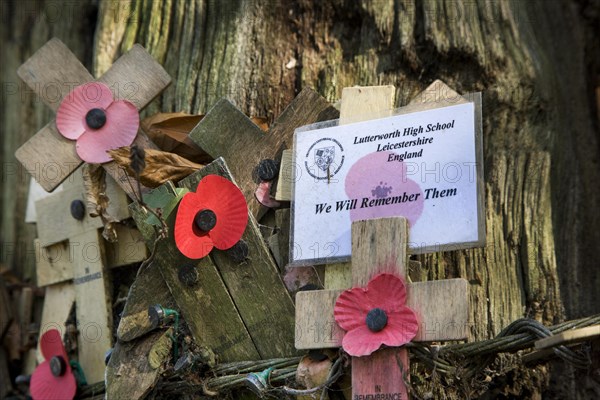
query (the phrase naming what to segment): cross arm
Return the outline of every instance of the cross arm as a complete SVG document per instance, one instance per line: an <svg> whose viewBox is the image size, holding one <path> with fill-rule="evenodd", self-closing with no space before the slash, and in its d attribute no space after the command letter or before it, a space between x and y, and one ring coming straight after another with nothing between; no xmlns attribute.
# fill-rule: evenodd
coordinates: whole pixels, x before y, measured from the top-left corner
<svg viewBox="0 0 600 400"><path fill-rule="evenodd" d="M464 279L458 278L446 280L412 283L407 285L407 306L416 312L419 322L419 330L414 340L423 342L457 340L468 339L468 282ZM334 310L335 302L343 290L299 291L296 296L296 335L295 346L299 349L313 349L341 347L344 332L336 323L334 317Z"/></svg>
<svg viewBox="0 0 600 400"><path fill-rule="evenodd" d="M70 50L59 39L51 39L18 69L18 74L49 107L56 111L64 97L76 86L94 79ZM15 156L24 167L46 191L52 191L83 163L78 156L73 142L61 136L56 127L55 121L51 121L32 138L16 151ZM116 99L130 100L140 110L153 100L171 81L170 75L152 57L141 45L134 45L132 49L117 60L105 75L97 80L110 87ZM119 182L126 192L130 193L126 177L120 169L112 163L107 163L106 167L109 173ZM155 147L143 134L139 133L134 143L144 147Z"/></svg>
<svg viewBox="0 0 600 400"><path fill-rule="evenodd" d="M58 109L64 97L73 89L77 86L93 80L93 76L89 73L85 67L67 47L63 42L56 38L53 38L32 55L27 61L18 68L17 74L30 88L39 97L54 111Z"/></svg>

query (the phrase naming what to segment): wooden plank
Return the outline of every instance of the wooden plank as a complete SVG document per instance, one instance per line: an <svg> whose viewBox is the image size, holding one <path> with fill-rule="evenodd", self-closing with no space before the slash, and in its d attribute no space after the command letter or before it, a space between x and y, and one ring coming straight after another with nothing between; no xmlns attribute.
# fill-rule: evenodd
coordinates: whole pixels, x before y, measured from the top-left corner
<svg viewBox="0 0 600 400"><path fill-rule="evenodd" d="M275 211L276 225L278 229L277 236L278 236L279 252L282 259L282 265L280 265L280 268L283 272L289 263L290 248L289 246L291 214L290 209L288 208L286 209L280 209Z"/></svg>
<svg viewBox="0 0 600 400"><path fill-rule="evenodd" d="M270 128L268 137L269 143L273 151L285 148L291 148L293 141L293 135L296 128L313 123L335 119L339 117L339 112L324 98L312 89L308 87L301 91L274 122Z"/></svg>
<svg viewBox="0 0 600 400"><path fill-rule="evenodd" d="M19 75L55 111L62 100L76 85L94 80L93 78L64 44L57 39L53 39L34 54L19 70ZM16 151L15 156L46 191L52 191L83 163L76 153L74 142L62 137L57 131L55 122L51 121L33 137ZM155 61L141 45L134 45L132 49L117 60L105 75L96 81L109 85L116 99L125 99L133 103L140 110L153 100L172 80L162 66ZM114 177L126 193L133 197L130 186L124 182L126 179L122 171L112 163L107 163L105 166L110 175ZM135 142L145 147L152 144L140 130ZM57 95L47 89L50 86L67 87Z"/></svg>
<svg viewBox="0 0 600 400"><path fill-rule="evenodd" d="M293 155L293 149L285 149L282 153L280 168L275 197L276 201L291 201L292 197L292 189L294 172Z"/></svg>
<svg viewBox="0 0 600 400"><path fill-rule="evenodd" d="M158 303L165 308L176 309L176 303L164 280L157 264L153 263L140 272L136 279L130 288L127 299L117 331L117 337L120 341L125 342L138 338L152 330L152 328L148 314L149 307Z"/></svg>
<svg viewBox="0 0 600 400"><path fill-rule="evenodd" d="M25 169L46 191L51 192L71 174L83 163L77 154L74 142L65 138L59 134L54 120L45 126L24 144L16 150L15 155L16 159L22 164Z"/></svg>
<svg viewBox="0 0 600 400"><path fill-rule="evenodd" d="M54 111L57 110L64 97L70 93L75 87L87 82L93 80L93 76L89 73L85 67L69 49L63 42L54 37L38 50L24 63L17 70L18 75L42 100L47 105Z"/></svg>
<svg viewBox="0 0 600 400"><path fill-rule="evenodd" d="M116 99L125 100L129 101L135 105L138 110L142 110L164 90L171 82L171 78L164 68L139 44L135 44L129 51L116 60L109 70L101 77L97 81L105 84L111 88Z"/></svg>
<svg viewBox="0 0 600 400"><path fill-rule="evenodd" d="M437 79L424 90L409 102L409 104L396 111L394 115L399 115L445 107L455 105L467 103L468 100L448 86L445 82Z"/></svg>
<svg viewBox="0 0 600 400"><path fill-rule="evenodd" d="M354 87L343 88L341 108L339 115L340 125L363 121L375 118L382 118L389 115L394 108L395 92L395 86L386 86ZM292 201L293 172L295 168L293 164L293 154L290 150L287 154L283 153L276 195L276 200L281 201ZM333 282L325 287L332 288L335 286L346 287ZM331 114L329 119L337 118ZM326 119L319 119L320 122Z"/></svg>
<svg viewBox="0 0 600 400"><path fill-rule="evenodd" d="M78 330L78 359L85 372L86 378L89 383L94 383L104 380L104 365L105 352L112 347L112 307L110 283L105 271L103 241L98 230L94 229L71 237L70 243L81 243L80 247L73 253L74 277L73 281L75 290Z"/></svg>
<svg viewBox="0 0 600 400"><path fill-rule="evenodd" d="M229 100L221 99L206 115L200 123L192 130L189 137L205 151L215 158L222 157L227 160L228 165L236 179L245 197L252 214L256 215L261 206L255 199L254 195L258 183L252 178L253 168L264 158L272 158L273 154L263 156L260 152L265 133L246 116L233 105Z"/></svg>
<svg viewBox="0 0 600 400"><path fill-rule="evenodd" d="M109 268L113 268L132 264L142 262L149 256L148 251L141 233L135 228L127 226L123 224L116 224L117 239L118 238L117 242L111 243L106 243L105 246L107 257L107 263Z"/></svg>
<svg viewBox="0 0 600 400"><path fill-rule="evenodd" d="M215 249L211 252L211 256L236 306L261 357L265 359L290 356L296 354L293 344L294 330L294 304L282 281L274 261L263 239L254 216L250 213L246 230L241 238L248 244L249 252L248 259L241 265L232 261L226 252ZM218 158L206 167L181 181L180 186L194 190L202 177L211 174L221 175L233 181L232 175L222 158Z"/></svg>
<svg viewBox="0 0 600 400"><path fill-rule="evenodd" d="M343 88L339 124L342 125L378 118L382 118L390 115L395 105L395 87L391 85L385 86L377 86L349 87Z"/></svg>
<svg viewBox="0 0 600 400"><path fill-rule="evenodd" d="M209 256L197 261L192 261L183 256L177 249L172 237L160 242L157 248L155 261L147 268L154 268L159 270L179 308L179 312L188 325L197 344L208 347L216 353L222 362L249 360L257 359L259 354L234 304L220 275ZM154 228L145 223L147 216L134 202L130 208L138 226L149 247L153 246L154 240ZM196 266L198 274L198 281L196 285L190 287L183 284L178 280L178 267L191 263ZM175 209L169 220L169 225L172 229L176 211Z"/></svg>
<svg viewBox="0 0 600 400"><path fill-rule="evenodd" d="M262 206L253 198L258 184L253 177L253 170L262 159L276 159L285 148L291 147L294 131L297 127L319 121L336 118L337 112L328 102L311 89L307 88L302 91L290 104L272 126L267 135L232 104L227 99L220 100L207 114L190 134L190 138L205 151L215 158L223 157L244 194L252 214L258 216Z"/></svg>
<svg viewBox="0 0 600 400"><path fill-rule="evenodd" d="M106 398L111 399L128 399L135 400L144 398L154 386L160 377L162 371L160 368L154 369L150 366L148 358L153 345L161 338L164 332L163 329L148 335L136 341L124 343L118 341L115 346L109 362L106 368Z"/></svg>
<svg viewBox="0 0 600 400"><path fill-rule="evenodd" d="M404 218L388 218L352 222L352 277L353 287L365 287L372 278L379 273L388 272L400 277L406 282L408 257L407 253L409 236L408 229L408 221ZM401 394L400 398L407 399L407 389L405 381L397 378L406 375L408 382L408 352L405 347L386 349L380 352L376 352L366 357L352 357L352 390L353 398L364 398L375 393L385 396L394 396Z"/></svg>
<svg viewBox="0 0 600 400"><path fill-rule="evenodd" d="M71 282L63 282L45 288L45 295L40 328L40 338L47 330L56 329L61 332L61 336L66 332L65 323L74 304L75 300L75 288ZM38 341L37 352L38 363L44 360L40 350L40 345Z"/></svg>
<svg viewBox="0 0 600 400"><path fill-rule="evenodd" d="M600 336L600 325L593 326L565 331L561 333L539 340L535 342L535 349L540 350L562 345L589 340Z"/></svg>
<svg viewBox="0 0 600 400"><path fill-rule="evenodd" d="M468 282L460 278L447 280L411 283L407 285L407 306L414 310L418 316L420 329L413 341L426 342L456 340L462 340L467 338L469 333L468 324ZM336 300L343 290L324 290L322 291L305 291L296 293L296 336L295 345L299 350L340 347L344 332L335 322L333 311Z"/></svg>
<svg viewBox="0 0 600 400"><path fill-rule="evenodd" d="M42 246L38 238L34 242L36 261L37 286L42 287L73 279L73 261L71 252L75 249L69 245L69 241L64 241L45 247ZM109 268L115 268L144 261L147 257L147 248L138 230L121 224L116 225L118 241L114 243L105 242L105 248L107 255L107 263Z"/></svg>
<svg viewBox="0 0 600 400"><path fill-rule="evenodd" d="M36 283L38 287L43 287L58 283L67 281L73 279L73 267L69 252L68 240L46 247L41 246L39 239L35 239L34 244L36 263Z"/></svg>
<svg viewBox="0 0 600 400"><path fill-rule="evenodd" d="M395 399L404 400L408 399L408 392L406 384L410 379L410 372L407 367L408 365L408 351L404 348L387 348L379 350L367 357L352 357L352 399L374 399L378 398L385 399Z"/></svg>
<svg viewBox="0 0 600 400"><path fill-rule="evenodd" d="M407 250L409 233L406 218L388 218L358 221L353 222L351 234L352 240L352 287L365 287L375 274L386 272L402 277L406 283L408 257Z"/></svg>
<svg viewBox="0 0 600 400"><path fill-rule="evenodd" d="M363 121L388 116L394 107L395 86L372 86L370 87L352 87L343 89L339 124L341 125ZM339 289L352 287L351 286L353 270L349 267L350 263L346 262L327 265L325 272L325 289Z"/></svg>
<svg viewBox="0 0 600 400"><path fill-rule="evenodd" d="M38 237L41 244L44 247L66 240L73 236L92 230L101 228L103 225L101 218L97 217L93 218L86 213L83 220L79 221L72 217L70 213L70 206L72 201L77 200L81 200L85 203L84 190L83 186L74 186L65 189L56 194L37 201L36 206ZM107 212L118 220L122 220L126 219L130 216L128 208L127 199L112 179L107 178L107 194L111 200Z"/></svg>

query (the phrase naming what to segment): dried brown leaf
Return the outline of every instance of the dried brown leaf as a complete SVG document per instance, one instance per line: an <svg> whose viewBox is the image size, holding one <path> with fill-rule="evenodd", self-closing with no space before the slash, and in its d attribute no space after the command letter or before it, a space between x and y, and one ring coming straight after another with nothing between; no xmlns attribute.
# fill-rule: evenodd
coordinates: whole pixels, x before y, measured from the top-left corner
<svg viewBox="0 0 600 400"><path fill-rule="evenodd" d="M204 165L190 161L176 154L159 150L151 149L145 149L145 158L146 166L140 175L140 181L143 185L151 188L155 188L169 181L177 182L205 166ZM117 149L108 151L110 155L119 166L124 167L129 175L135 177L135 173L130 167L130 149L128 146Z"/></svg>
<svg viewBox="0 0 600 400"><path fill-rule="evenodd" d="M252 122L256 124L259 128L265 132L268 132L269 128L268 121L267 123L267 118L263 117L251 117Z"/></svg>
<svg viewBox="0 0 600 400"><path fill-rule="evenodd" d="M213 159L191 140L188 135L192 130L202 119L205 115L192 115L180 112L178 113L159 113L146 118L141 121L141 127L149 137L161 150L179 155L189 160L200 163L208 163Z"/></svg>
<svg viewBox="0 0 600 400"><path fill-rule="evenodd" d="M104 227L102 235L108 242L114 242L117 240L116 227L118 220L108 212L108 207L110 200L106 193L106 176L105 171L100 165L92 164L85 164L83 171L83 181L85 192L86 209L91 217L101 217Z"/></svg>
<svg viewBox="0 0 600 400"><path fill-rule="evenodd" d="M146 118L141 121L141 127L149 137L161 150L179 155L194 162L201 163L208 163L212 161L212 157L205 152L189 138L189 134L193 129L202 119L205 115L193 115L180 112L176 113L158 113ZM264 131L267 132L269 128L266 117L251 117L251 120Z"/></svg>

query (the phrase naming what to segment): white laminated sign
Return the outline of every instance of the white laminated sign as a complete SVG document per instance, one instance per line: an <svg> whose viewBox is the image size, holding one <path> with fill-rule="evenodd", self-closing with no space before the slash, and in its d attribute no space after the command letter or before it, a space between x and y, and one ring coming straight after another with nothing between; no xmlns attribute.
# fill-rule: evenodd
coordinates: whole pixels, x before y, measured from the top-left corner
<svg viewBox="0 0 600 400"><path fill-rule="evenodd" d="M406 216L410 225L410 238L409 249L413 254L484 246L485 228L483 206L481 119L481 94L464 96L467 100L460 104L405 114L400 109L392 116L339 126L335 120L296 129L294 151L295 174L293 187L291 253L292 265L318 264L349 260L351 253L351 222L358 220L398 216Z"/></svg>

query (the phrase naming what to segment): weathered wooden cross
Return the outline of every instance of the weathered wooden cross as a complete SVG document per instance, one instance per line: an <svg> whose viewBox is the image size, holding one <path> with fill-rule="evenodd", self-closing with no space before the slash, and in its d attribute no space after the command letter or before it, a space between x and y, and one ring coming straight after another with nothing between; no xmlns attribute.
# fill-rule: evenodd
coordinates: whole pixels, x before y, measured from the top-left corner
<svg viewBox="0 0 600 400"><path fill-rule="evenodd" d="M264 132L229 101L225 99L220 100L194 129L190 134L190 138L197 143L200 147L214 158L223 157L246 198L251 213L259 219L261 215L261 205L254 197L257 186L256 177L259 164L262 160L275 160L280 157L283 150L292 146L294 130L298 127L320 121L337 118L338 112L323 98L311 89L303 89L278 118L270 128L268 133Z"/></svg>
<svg viewBox="0 0 600 400"><path fill-rule="evenodd" d="M217 250L200 260L192 261L181 255L171 239L160 244L156 259L151 268L160 270L197 342L214 350L223 361L230 361L283 356L293 354L293 303L281 281L276 265L263 239L254 216L260 212L261 206L254 196L258 183L252 178L262 160L275 159L282 148L291 145L294 129L302 125L336 117L338 112L312 90L305 88L286 109L267 135L227 100L219 100L189 136L214 158L224 157L180 182L180 186L194 190L200 179L207 174L219 174L235 182L245 195L250 211L248 226L242 238L249 248L244 262L232 260L226 253ZM139 319L134 313L123 318L119 327L119 337L129 338L141 330L137 327ZM134 217L149 244L153 243L154 229L145 222L146 218L139 209L134 209ZM198 312L199 305L208 303L216 305ZM189 273L182 282L180 272L184 267ZM136 296L140 303L145 296Z"/></svg>
<svg viewBox="0 0 600 400"><path fill-rule="evenodd" d="M468 335L468 282L462 278L436 281L407 283L407 305L418 315L419 329L414 341L441 341L466 339ZM352 282L354 287L365 287L371 278L380 273L392 273L407 282L407 253L409 237L408 226L406 219L399 217L354 222L352 226ZM405 383L410 376L407 350L402 347L380 349L369 356L352 358L352 399L380 398L408 399L408 391ZM315 349L340 347L344 332L335 322L333 309L336 301L343 290L324 290L316 291L298 292L296 296L296 349ZM387 295L393 298L394 292Z"/></svg>
<svg viewBox="0 0 600 400"><path fill-rule="evenodd" d="M56 111L65 97L77 86L95 80L70 50L59 40L55 38L49 41L18 69L18 75L52 110ZM26 143L17 150L16 157L26 169L46 191L52 191L83 163L76 152L75 141L67 139L58 132L55 121L51 121ZM115 100L129 100L140 111L170 84L171 78L161 66L139 45L134 45L132 49L118 59L108 71L96 81L106 84L111 90ZM137 187L129 182L127 175L113 161L102 165L128 195L133 198L132 187ZM144 148L155 147L143 132L139 131L134 143Z"/></svg>
<svg viewBox="0 0 600 400"><path fill-rule="evenodd" d="M50 285L47 290L42 319L42 331L52 328L64 328L63 324L70 312L72 301L76 301L76 311L78 327L78 358L90 383L104 380L104 354L112 345L112 307L109 276L107 274L107 267L115 267L139 262L146 258L146 251L143 243L139 243L137 232L123 227L119 228L119 242L107 246L99 231L103 226L102 218L89 216L85 208L84 186L80 168L65 185L65 189L36 202L38 237L38 247L36 252L38 285L43 286ZM107 177L107 194L110 198L109 213L120 221L129 217L126 196L111 178Z"/></svg>

